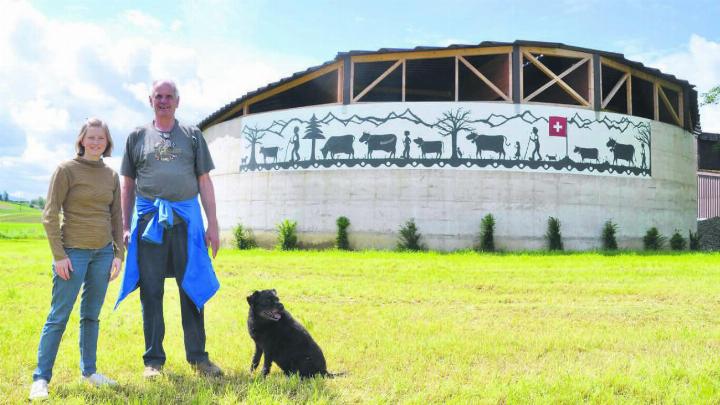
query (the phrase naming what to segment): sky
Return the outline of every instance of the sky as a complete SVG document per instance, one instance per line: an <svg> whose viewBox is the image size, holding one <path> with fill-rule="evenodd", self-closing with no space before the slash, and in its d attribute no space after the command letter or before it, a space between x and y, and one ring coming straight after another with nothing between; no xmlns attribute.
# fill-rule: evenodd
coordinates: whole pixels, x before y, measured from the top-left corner
<svg viewBox="0 0 720 405"><path fill-rule="evenodd" d="M624 54L628 58L690 82L702 93L720 83L720 1L604 1L511 1L449 0L441 1L340 1L232 0L114 1L0 0L0 192L7 191L13 199L31 199L46 195L50 175L60 162L74 157L73 144L86 117L97 116L108 122L116 148L106 163L118 170L127 135L136 127L152 120L152 112L146 99L153 79L173 78L180 89L179 121L193 125L228 103L257 88L333 59L338 52L479 43L483 41L511 42L517 40L545 41ZM704 131L720 133L720 106L701 107L701 123Z"/></svg>

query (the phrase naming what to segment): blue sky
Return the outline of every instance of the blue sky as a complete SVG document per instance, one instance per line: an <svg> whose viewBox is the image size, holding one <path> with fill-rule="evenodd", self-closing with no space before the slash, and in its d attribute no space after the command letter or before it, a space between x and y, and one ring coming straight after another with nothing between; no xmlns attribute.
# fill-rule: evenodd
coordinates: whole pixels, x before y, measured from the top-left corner
<svg viewBox="0 0 720 405"><path fill-rule="evenodd" d="M630 58L692 82L701 93L720 82L720 2L716 1L488 1L271 1L67 1L45 0L34 1L0 0L0 191L8 191L12 197L29 199L45 195L50 174L60 161L73 157L72 143L85 117L98 116L108 121L118 148L108 163L117 169L127 133L152 118L146 102L149 82L158 77L174 77L180 86L181 102L178 117L186 123L195 123L237 97L281 78L329 60L342 51L478 43L482 41L513 41L517 39L546 41L622 53ZM703 129L720 133L720 107L704 107L701 111Z"/></svg>

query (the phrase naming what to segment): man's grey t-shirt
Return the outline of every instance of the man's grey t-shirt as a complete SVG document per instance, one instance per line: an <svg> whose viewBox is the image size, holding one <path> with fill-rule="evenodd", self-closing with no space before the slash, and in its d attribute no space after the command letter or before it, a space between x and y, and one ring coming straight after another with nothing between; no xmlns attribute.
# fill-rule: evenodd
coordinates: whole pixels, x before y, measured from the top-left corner
<svg viewBox="0 0 720 405"><path fill-rule="evenodd" d="M121 175L135 179L137 194L147 199L161 198L171 201L181 201L196 197L198 193L198 184L197 177L214 169L214 165L204 138L200 130L195 127L181 126L177 121L171 132L159 132L151 123L132 132L128 137L121 168Z"/></svg>

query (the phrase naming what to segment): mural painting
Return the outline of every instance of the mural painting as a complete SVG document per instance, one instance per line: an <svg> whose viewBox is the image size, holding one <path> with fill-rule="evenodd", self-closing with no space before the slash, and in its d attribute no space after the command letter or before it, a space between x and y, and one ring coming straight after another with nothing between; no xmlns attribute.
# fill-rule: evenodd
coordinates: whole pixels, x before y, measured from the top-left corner
<svg viewBox="0 0 720 405"><path fill-rule="evenodd" d="M386 103L382 106L352 106L353 115L339 106L311 107L242 117L241 134L245 149L238 167L240 171L373 167L449 167L469 169L503 169L649 177L651 173L651 128L649 120L616 114L546 106L518 109L511 106L492 106L464 103Z"/></svg>

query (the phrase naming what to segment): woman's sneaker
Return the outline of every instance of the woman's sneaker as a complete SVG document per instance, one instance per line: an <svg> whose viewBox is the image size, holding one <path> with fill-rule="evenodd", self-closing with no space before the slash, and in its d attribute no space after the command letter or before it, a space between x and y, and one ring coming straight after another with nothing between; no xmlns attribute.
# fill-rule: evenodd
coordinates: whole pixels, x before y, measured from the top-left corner
<svg viewBox="0 0 720 405"><path fill-rule="evenodd" d="M29 400L38 400L47 399L49 394L48 393L48 381L43 379L38 379L33 382L31 388L29 396Z"/></svg>
<svg viewBox="0 0 720 405"><path fill-rule="evenodd" d="M92 375L82 377L82 380L88 383L98 387L103 386L112 386L117 385L117 382L101 374L97 373L90 374Z"/></svg>

